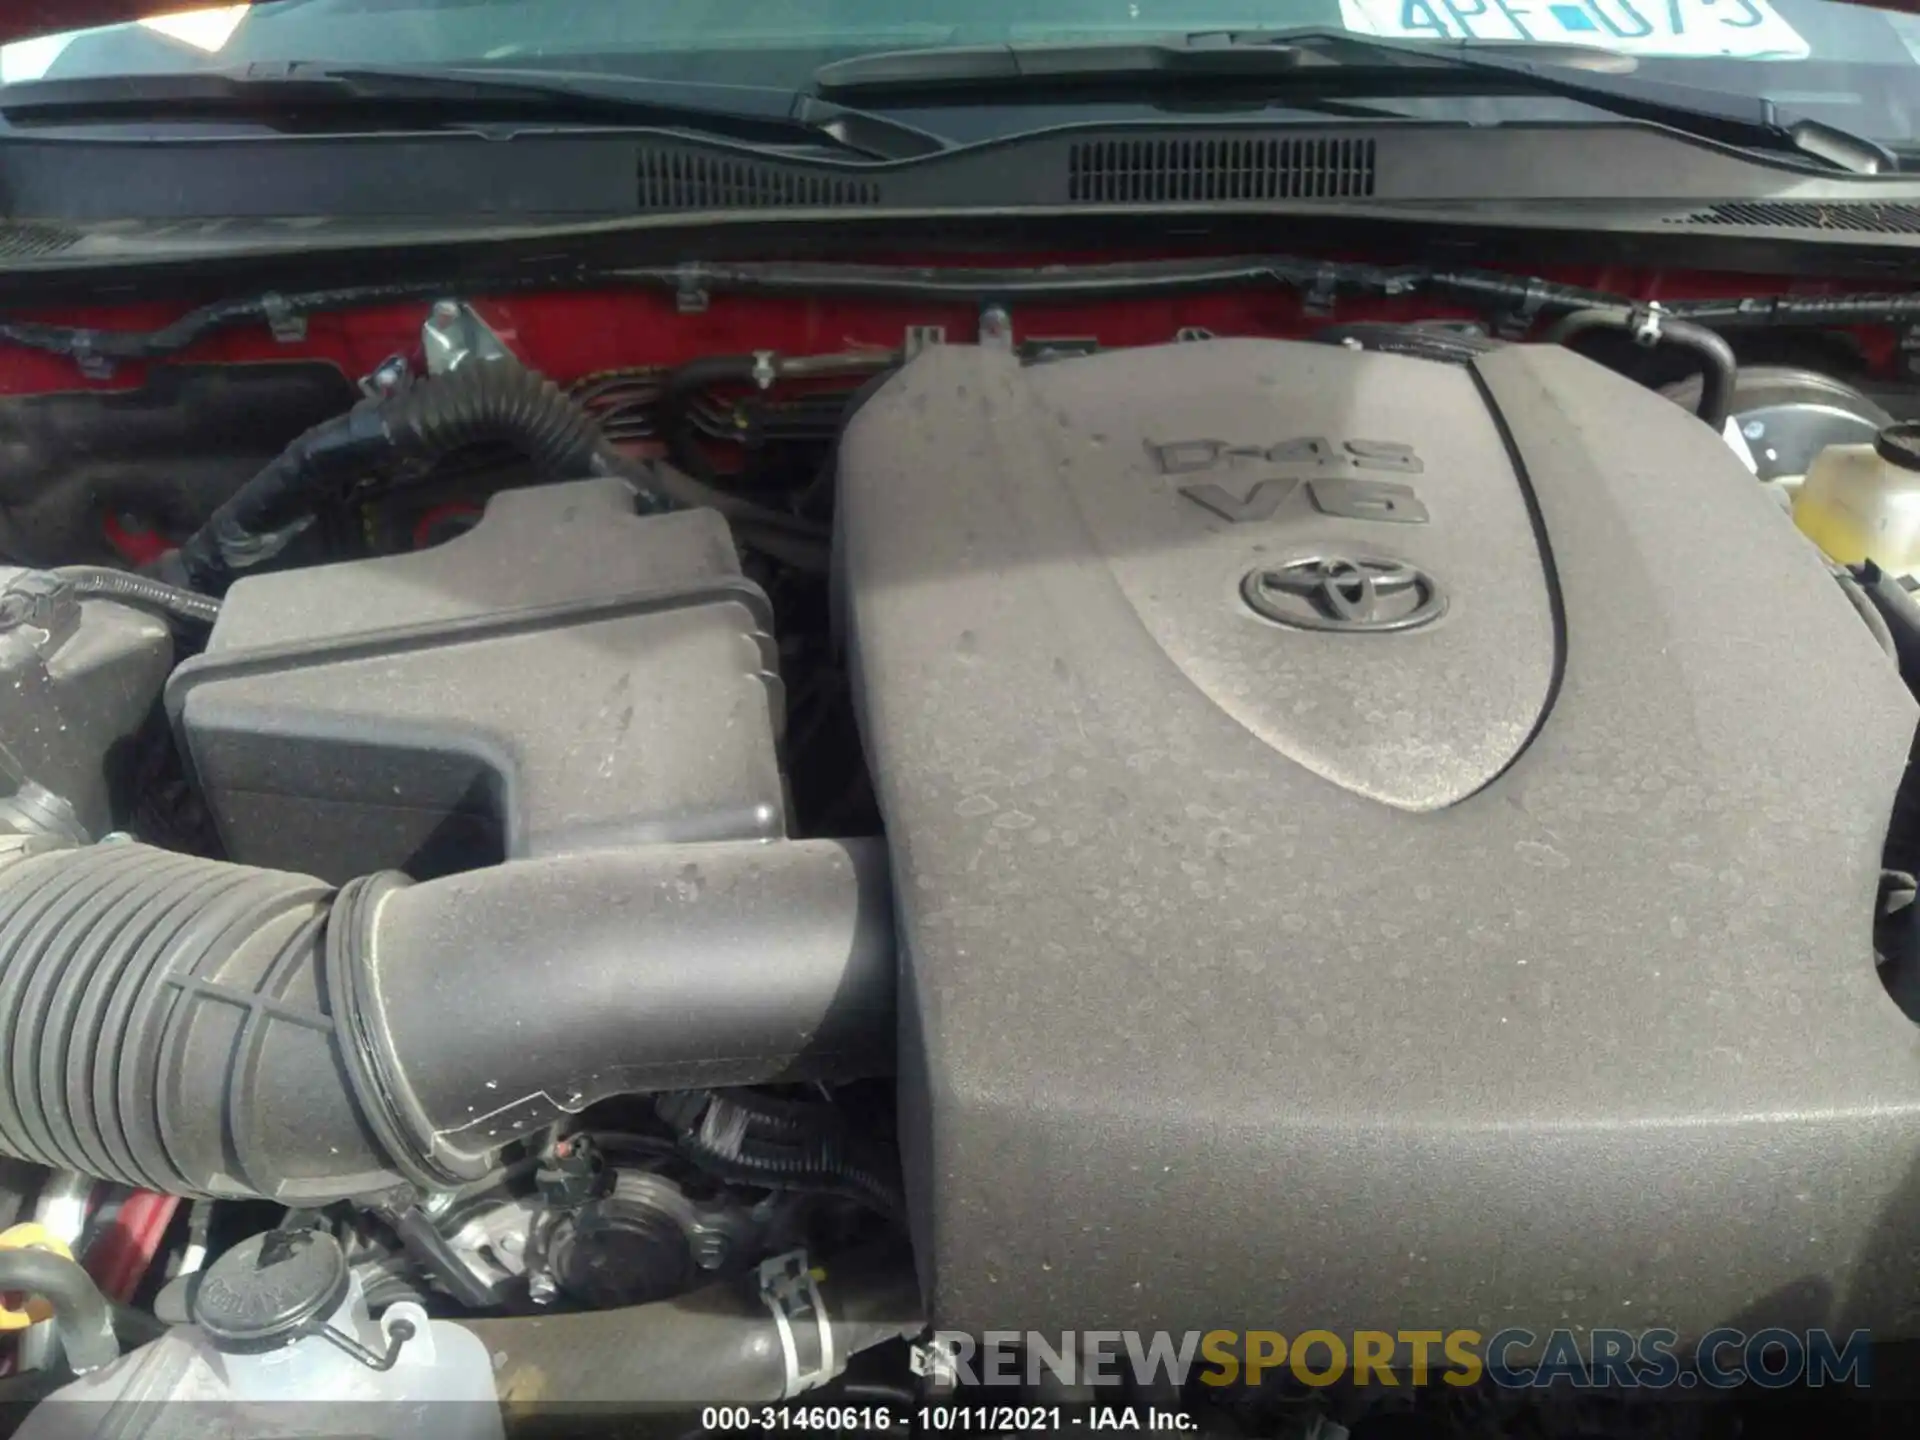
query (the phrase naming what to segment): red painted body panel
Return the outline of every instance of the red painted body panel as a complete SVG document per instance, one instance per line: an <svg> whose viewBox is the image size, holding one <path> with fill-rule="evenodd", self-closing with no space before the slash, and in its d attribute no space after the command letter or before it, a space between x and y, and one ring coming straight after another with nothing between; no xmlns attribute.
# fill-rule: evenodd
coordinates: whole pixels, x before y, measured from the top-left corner
<svg viewBox="0 0 1920 1440"><path fill-rule="evenodd" d="M681 362L698 356L767 350L800 355L898 345L909 325L944 325L955 341L974 337L978 312L966 305L716 296L706 312L682 315L664 290L628 289L473 297L479 310L524 361L563 384L601 369ZM1471 318L1474 312L1417 298L1342 302L1333 317L1306 315L1295 293L1277 288L1145 299L1023 306L1014 312L1017 338L1094 336L1106 347L1162 343L1183 327L1202 327L1223 335L1297 335L1336 320L1404 320L1448 316ZM174 360L178 363L253 363L323 359L357 380L396 352L417 356L425 303L314 315L305 342L280 345L263 326L245 326L212 334ZM1770 293L1837 294L1854 287L1774 277L1600 268L1545 270L1543 278L1646 300ZM88 381L71 360L17 349L0 349L0 395L135 388L142 381L142 366L122 365L108 380ZM37 312L16 318L111 330L151 331L179 317L184 307L149 305ZM1890 331L1865 329L1859 339L1875 369L1890 362L1896 340ZM1057 256L1031 264L1061 263Z"/></svg>

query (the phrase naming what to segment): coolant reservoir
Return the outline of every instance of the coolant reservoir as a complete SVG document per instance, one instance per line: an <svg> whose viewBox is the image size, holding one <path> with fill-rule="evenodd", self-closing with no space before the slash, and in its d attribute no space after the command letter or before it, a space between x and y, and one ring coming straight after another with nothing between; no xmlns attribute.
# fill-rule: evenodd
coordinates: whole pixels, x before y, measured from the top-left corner
<svg viewBox="0 0 1920 1440"><path fill-rule="evenodd" d="M1854 565L1870 558L1886 571L1900 573L1920 569L1920 423L1892 424L1880 430L1871 444L1830 445L1816 456L1793 500L1794 523L1835 562Z"/></svg>
<svg viewBox="0 0 1920 1440"><path fill-rule="evenodd" d="M94 1440L136 1433L147 1440L329 1440L345 1434L372 1440L502 1440L504 1429L487 1348L477 1336L452 1322L431 1319L416 1303L395 1304L377 1321L371 1318L358 1280L333 1236L317 1231L275 1232L241 1242L214 1264L197 1287L194 1324L183 1326L58 1390L28 1415L13 1440Z"/></svg>

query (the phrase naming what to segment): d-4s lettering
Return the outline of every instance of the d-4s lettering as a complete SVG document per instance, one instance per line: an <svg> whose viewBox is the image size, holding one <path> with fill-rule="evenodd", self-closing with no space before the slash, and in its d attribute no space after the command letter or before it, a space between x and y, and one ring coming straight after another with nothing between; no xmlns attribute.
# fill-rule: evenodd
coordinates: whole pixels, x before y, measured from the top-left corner
<svg viewBox="0 0 1920 1440"><path fill-rule="evenodd" d="M1343 465L1358 469L1420 474L1425 467L1411 446L1400 442L1365 439L1349 439L1338 442L1322 437L1304 435L1265 445L1238 444L1216 439L1198 439L1163 442L1147 441L1148 448L1163 475L1189 474L1253 464L1311 471Z"/></svg>

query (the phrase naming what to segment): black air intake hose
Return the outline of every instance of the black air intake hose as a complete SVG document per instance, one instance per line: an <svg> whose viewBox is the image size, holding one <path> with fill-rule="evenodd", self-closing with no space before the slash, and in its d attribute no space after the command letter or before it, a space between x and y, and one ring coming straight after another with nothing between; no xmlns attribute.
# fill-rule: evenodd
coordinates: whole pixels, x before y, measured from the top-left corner
<svg viewBox="0 0 1920 1440"><path fill-rule="evenodd" d="M790 1318L786 1334L752 1274L671 1299L610 1310L462 1320L462 1326L481 1337L494 1361L497 1395L511 1418L547 1418L557 1398L570 1405L617 1408L779 1401L829 1381L845 1371L851 1357L889 1341L912 1337L924 1328L924 1311L910 1251L891 1244L828 1259L817 1282L820 1310ZM829 1355L819 1345L822 1320L831 1339Z"/></svg>
<svg viewBox="0 0 1920 1440"><path fill-rule="evenodd" d="M318 880L122 844L27 855L0 866L0 1153L175 1195L270 1198L292 1206L384 1193L404 1182L441 1189L487 1174L499 1148L609 1095L891 1073L894 967L884 848L877 840L654 846L520 861L415 886L395 874L356 880L336 894Z"/></svg>
<svg viewBox="0 0 1920 1440"><path fill-rule="evenodd" d="M192 588L222 594L239 569L274 552L273 537L311 516L329 490L362 478L371 468L399 461L428 462L483 441L508 445L521 452L549 479L578 479L611 471L613 459L593 418L550 381L512 361L473 362L384 398L370 399L306 432L229 498L180 549L177 561Z"/></svg>

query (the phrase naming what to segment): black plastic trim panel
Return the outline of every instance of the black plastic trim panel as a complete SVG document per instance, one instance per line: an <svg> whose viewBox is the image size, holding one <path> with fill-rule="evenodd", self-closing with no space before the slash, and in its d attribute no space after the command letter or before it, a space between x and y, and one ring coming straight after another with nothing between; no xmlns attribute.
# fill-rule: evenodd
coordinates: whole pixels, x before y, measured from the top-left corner
<svg viewBox="0 0 1920 1440"><path fill-rule="evenodd" d="M1371 199L1392 204L1543 202L1661 205L1681 220L1724 202L1773 200L1789 185L1796 203L1920 204L1920 178L1848 177L1778 157L1763 158L1645 124L1475 127L1414 121L1321 126L1120 124L1071 126L963 146L915 160L873 162L781 155L747 145L662 131L546 131L501 138L465 134L131 140L9 137L0 148L0 177L13 215L68 223L136 218L203 221L210 234L237 220L496 218L520 223L633 216L637 209L750 206L1003 209L1174 203L1235 208L1254 202Z"/></svg>

